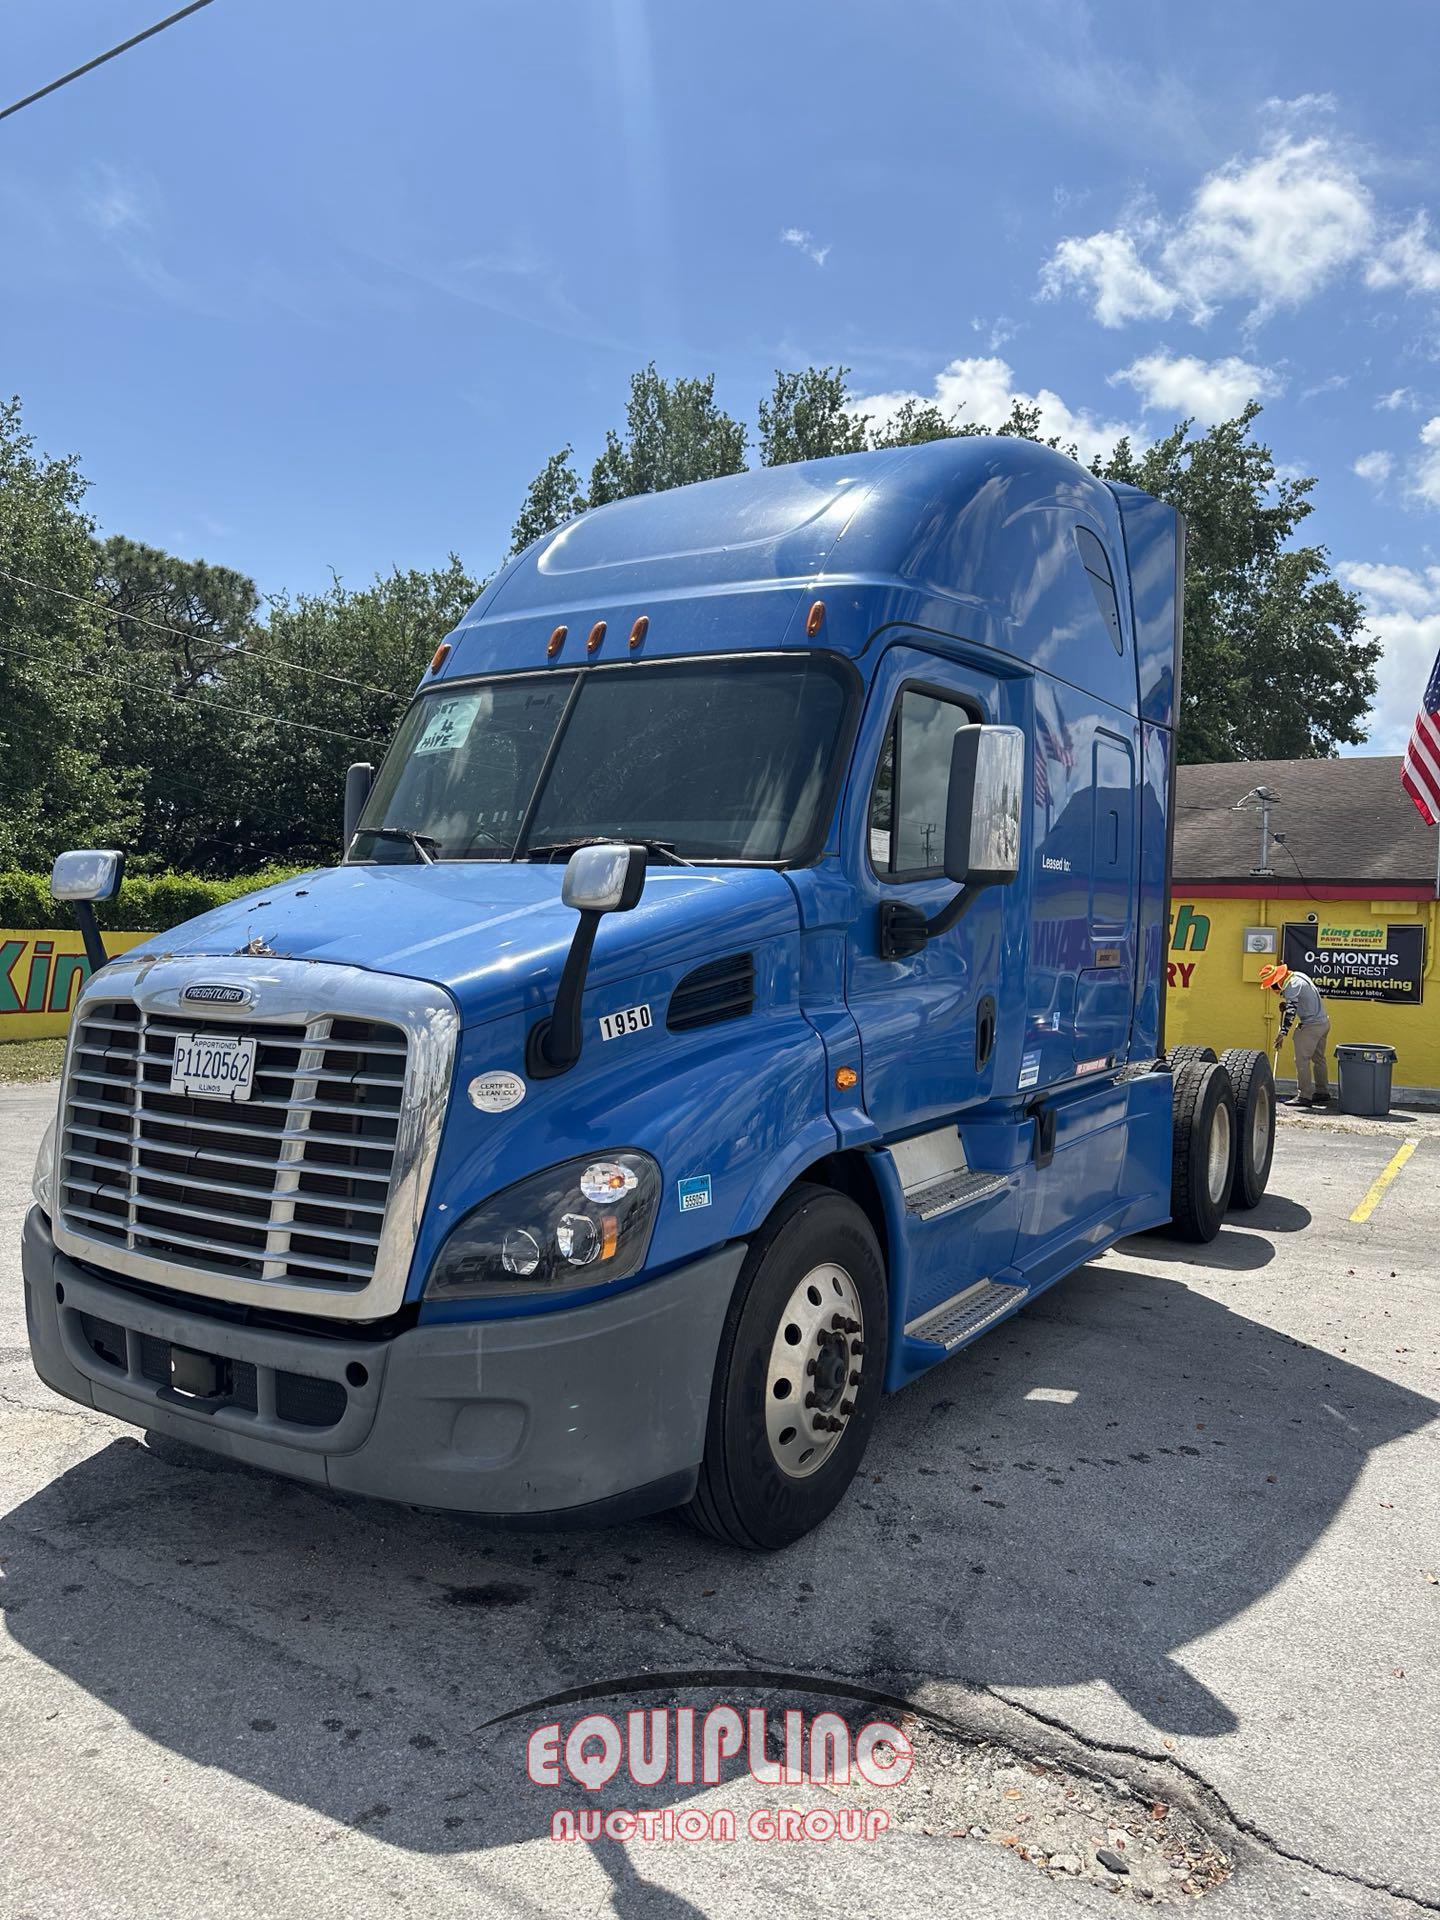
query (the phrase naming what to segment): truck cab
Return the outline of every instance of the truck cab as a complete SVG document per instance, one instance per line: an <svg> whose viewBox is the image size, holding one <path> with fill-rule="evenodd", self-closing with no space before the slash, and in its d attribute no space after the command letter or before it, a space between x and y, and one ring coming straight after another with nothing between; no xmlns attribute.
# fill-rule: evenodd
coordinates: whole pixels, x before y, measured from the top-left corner
<svg viewBox="0 0 1440 1920"><path fill-rule="evenodd" d="M1173 509L1022 439L968 438L762 470L607 506L574 519L508 563L437 652L349 829L342 863L213 911L97 969L78 1002L22 1263L35 1365L56 1391L146 1428L337 1490L539 1525L684 1507L704 1529L741 1547L781 1547L825 1518L852 1479L884 1400L1124 1235L1186 1215L1213 1233L1235 1177L1235 1106L1211 1067L1177 1078L1162 1056L1165 939L1183 533ZM1184 1165L1171 1151L1184 1078Z"/></svg>

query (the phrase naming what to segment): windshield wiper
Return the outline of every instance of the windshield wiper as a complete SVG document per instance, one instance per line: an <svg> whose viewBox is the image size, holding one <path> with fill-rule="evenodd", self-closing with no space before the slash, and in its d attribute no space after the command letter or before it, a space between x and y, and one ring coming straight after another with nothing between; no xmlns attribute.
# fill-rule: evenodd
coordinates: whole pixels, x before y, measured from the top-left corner
<svg viewBox="0 0 1440 1920"><path fill-rule="evenodd" d="M561 854L567 855L583 847L594 845L639 845L664 864L685 867L695 864L676 853L673 844L640 836L599 835L562 840L526 847L523 852L511 857L532 861L548 861Z"/></svg>
<svg viewBox="0 0 1440 1920"><path fill-rule="evenodd" d="M438 850L441 844L439 840L409 828L389 825L360 829L375 838L397 840L410 844L421 864L434 864L435 856L431 849Z"/></svg>

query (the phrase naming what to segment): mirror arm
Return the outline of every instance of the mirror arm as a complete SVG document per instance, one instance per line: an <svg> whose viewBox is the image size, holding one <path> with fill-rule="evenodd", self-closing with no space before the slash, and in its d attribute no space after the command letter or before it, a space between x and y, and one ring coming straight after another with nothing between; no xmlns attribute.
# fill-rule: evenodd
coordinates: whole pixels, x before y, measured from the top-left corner
<svg viewBox="0 0 1440 1920"><path fill-rule="evenodd" d="M551 1077L574 1067L582 1051L581 1008L588 967L602 914L598 911L582 910L563 968L552 1015L533 1026L526 1041L526 1068L533 1078Z"/></svg>
<svg viewBox="0 0 1440 1920"><path fill-rule="evenodd" d="M980 885L972 883L962 887L950 901L925 923L925 933L927 940L943 934L953 928L970 908L983 889Z"/></svg>
<svg viewBox="0 0 1440 1920"><path fill-rule="evenodd" d="M107 964L107 956L99 928L94 903L88 900L75 900L72 905L92 974Z"/></svg>

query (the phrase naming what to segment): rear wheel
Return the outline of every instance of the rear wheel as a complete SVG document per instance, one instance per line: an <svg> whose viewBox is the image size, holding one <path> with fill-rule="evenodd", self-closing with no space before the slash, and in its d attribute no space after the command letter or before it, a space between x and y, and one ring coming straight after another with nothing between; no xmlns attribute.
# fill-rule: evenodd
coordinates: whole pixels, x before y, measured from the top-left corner
<svg viewBox="0 0 1440 1920"><path fill-rule="evenodd" d="M1235 1096L1227 1070L1222 1064L1195 1061L1180 1063L1173 1071L1173 1118L1171 1231L1176 1237L1197 1242L1214 1240L1221 1226L1234 1175L1236 1139Z"/></svg>
<svg viewBox="0 0 1440 1920"><path fill-rule="evenodd" d="M783 1200L750 1247L721 1336L704 1455L696 1493L685 1512L697 1526L719 1540L750 1549L777 1549L799 1538L830 1514L845 1492L865 1450L882 1386L887 1346L887 1292L882 1258L871 1225L858 1205L828 1189L804 1185Z"/></svg>
<svg viewBox="0 0 1440 1920"><path fill-rule="evenodd" d="M1195 1062L1215 1063L1218 1057L1214 1049L1208 1045L1190 1044L1183 1044L1167 1049L1167 1058L1172 1066Z"/></svg>
<svg viewBox="0 0 1440 1920"><path fill-rule="evenodd" d="M1220 1060L1230 1076L1235 1096L1237 1138L1234 1175L1230 1195L1230 1206L1247 1209L1257 1206L1265 1193L1272 1164L1275 1139L1275 1096L1273 1076L1267 1055L1259 1050L1232 1048L1225 1051Z"/></svg>

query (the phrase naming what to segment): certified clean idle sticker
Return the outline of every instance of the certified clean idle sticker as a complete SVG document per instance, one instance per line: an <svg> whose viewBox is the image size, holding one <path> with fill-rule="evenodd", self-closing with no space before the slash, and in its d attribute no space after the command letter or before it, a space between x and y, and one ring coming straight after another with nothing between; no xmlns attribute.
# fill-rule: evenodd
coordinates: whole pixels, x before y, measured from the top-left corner
<svg viewBox="0 0 1440 1920"><path fill-rule="evenodd" d="M1019 1089L1024 1090L1038 1083L1040 1067L1040 1055L1038 1051L1023 1054L1018 1084Z"/></svg>
<svg viewBox="0 0 1440 1920"><path fill-rule="evenodd" d="M680 1211L689 1211L711 1206L712 1200L711 1175L684 1177L676 1183Z"/></svg>
<svg viewBox="0 0 1440 1920"><path fill-rule="evenodd" d="M523 1101L527 1092L525 1080L513 1073L502 1071L490 1071L472 1078L468 1086L468 1095L473 1105L482 1112L497 1114L509 1111Z"/></svg>
<svg viewBox="0 0 1440 1920"><path fill-rule="evenodd" d="M608 1041L648 1029L652 1026L651 1011L649 1005L637 1005L599 1018L599 1027L602 1041Z"/></svg>

